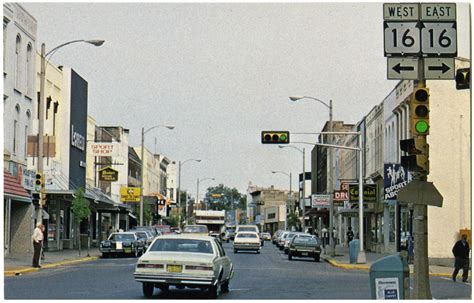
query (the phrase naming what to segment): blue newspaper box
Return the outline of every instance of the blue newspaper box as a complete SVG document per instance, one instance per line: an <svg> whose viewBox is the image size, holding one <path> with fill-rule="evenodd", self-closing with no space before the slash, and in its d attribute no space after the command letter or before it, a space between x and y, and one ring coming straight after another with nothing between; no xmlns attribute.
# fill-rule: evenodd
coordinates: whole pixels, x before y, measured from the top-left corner
<svg viewBox="0 0 474 303"><path fill-rule="evenodd" d="M353 264L357 262L358 254L360 247L360 241L359 239L355 239L349 242L349 260L351 264Z"/></svg>
<svg viewBox="0 0 474 303"><path fill-rule="evenodd" d="M409 275L409 269L406 257L399 254L395 255L392 255L379 259L370 266L369 277L370 281L371 297L373 299L408 299Z"/></svg>

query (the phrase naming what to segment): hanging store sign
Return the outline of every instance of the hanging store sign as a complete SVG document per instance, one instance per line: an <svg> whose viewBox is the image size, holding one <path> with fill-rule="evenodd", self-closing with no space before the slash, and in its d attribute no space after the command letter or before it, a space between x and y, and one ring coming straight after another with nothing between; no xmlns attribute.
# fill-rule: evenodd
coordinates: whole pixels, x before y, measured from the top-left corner
<svg viewBox="0 0 474 303"><path fill-rule="evenodd" d="M123 202L140 202L140 188L138 187L121 187L120 192L120 201Z"/></svg>
<svg viewBox="0 0 474 303"><path fill-rule="evenodd" d="M99 179L100 181L104 181L111 182L118 181L118 171L108 166L100 170L99 171Z"/></svg>
<svg viewBox="0 0 474 303"><path fill-rule="evenodd" d="M326 194L315 194L311 195L311 207L314 208L329 208L330 204L330 195Z"/></svg>
<svg viewBox="0 0 474 303"><path fill-rule="evenodd" d="M396 200L398 191L404 187L408 184L408 174L405 170L400 164L394 163L384 163L384 201L391 200Z"/></svg>
<svg viewBox="0 0 474 303"><path fill-rule="evenodd" d="M363 187L363 202L373 202L371 203L377 202L377 185L375 184L364 184ZM350 184L349 187L349 198L350 202L359 202L359 185L357 184Z"/></svg>

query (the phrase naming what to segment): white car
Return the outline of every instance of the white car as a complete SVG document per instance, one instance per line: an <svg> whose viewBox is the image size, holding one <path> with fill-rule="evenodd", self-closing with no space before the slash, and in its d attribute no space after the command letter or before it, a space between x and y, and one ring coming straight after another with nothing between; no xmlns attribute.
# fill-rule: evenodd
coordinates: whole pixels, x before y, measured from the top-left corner
<svg viewBox="0 0 474 303"><path fill-rule="evenodd" d="M143 256L139 258L134 274L135 281L143 283L143 292L146 298L152 297L155 288L159 288L163 291L167 291L170 286L176 286L179 290L186 287L193 288L200 288L202 291L207 289L211 298L217 298L219 285L221 292L229 292L229 283L233 275L233 265L230 259L226 254L220 243L213 237L188 234L181 235L169 235L157 237Z"/></svg>
<svg viewBox="0 0 474 303"><path fill-rule="evenodd" d="M258 233L252 232L238 232L235 237L233 243L234 253L236 253L240 250L253 250L257 252L258 253L260 253L261 245L261 241L259 236Z"/></svg>
<svg viewBox="0 0 474 303"><path fill-rule="evenodd" d="M238 225L236 229L236 234L240 232L254 232L258 234L260 234L259 230L257 226L258 225ZM264 245L264 241L263 238L260 238L261 242L260 245L262 246Z"/></svg>

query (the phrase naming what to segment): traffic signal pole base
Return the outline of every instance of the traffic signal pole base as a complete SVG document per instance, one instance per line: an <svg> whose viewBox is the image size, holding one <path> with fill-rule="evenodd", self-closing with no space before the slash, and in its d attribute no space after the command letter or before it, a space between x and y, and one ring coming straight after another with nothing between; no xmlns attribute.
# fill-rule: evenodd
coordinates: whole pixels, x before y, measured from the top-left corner
<svg viewBox="0 0 474 303"><path fill-rule="evenodd" d="M366 256L366 255L365 251L359 251L358 254L356 263L359 264L363 264L367 263Z"/></svg>

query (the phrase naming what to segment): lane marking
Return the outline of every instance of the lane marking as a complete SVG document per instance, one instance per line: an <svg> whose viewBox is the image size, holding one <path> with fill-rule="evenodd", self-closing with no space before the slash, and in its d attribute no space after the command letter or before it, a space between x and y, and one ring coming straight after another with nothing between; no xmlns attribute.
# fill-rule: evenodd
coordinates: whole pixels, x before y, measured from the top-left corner
<svg viewBox="0 0 474 303"><path fill-rule="evenodd" d="M249 289L228 289L231 291L247 291L251 289Z"/></svg>

